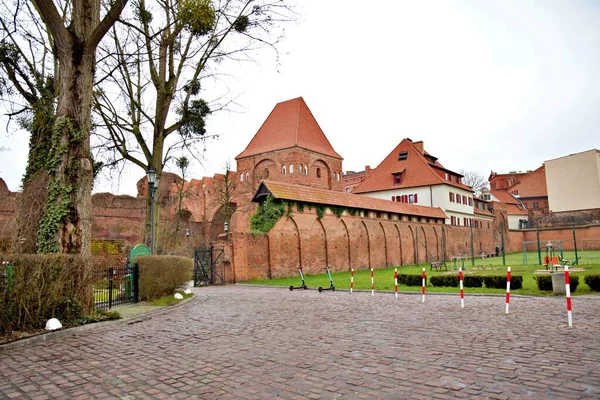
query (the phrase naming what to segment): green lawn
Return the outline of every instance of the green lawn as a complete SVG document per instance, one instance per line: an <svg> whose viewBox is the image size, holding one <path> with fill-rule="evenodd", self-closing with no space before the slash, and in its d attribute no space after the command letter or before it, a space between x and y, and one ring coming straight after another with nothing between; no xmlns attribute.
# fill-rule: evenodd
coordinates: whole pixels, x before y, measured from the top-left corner
<svg viewBox="0 0 600 400"><path fill-rule="evenodd" d="M534 277L535 270L544 270L544 266L534 265L522 265L522 253L506 254L506 266L502 266L502 257L475 260L475 267L472 266L471 259L465 261L465 274L474 275L507 275L507 266L511 266L513 276L518 275L523 276L523 288L510 291L515 294L544 296L545 295L552 295L552 292L539 291ZM374 269L375 291L394 291L394 268ZM600 274L600 262L595 264L588 264L570 267L574 268L584 268L583 272L574 272L570 275L579 275L579 285L574 295L592 294L598 292L593 292L584 282L584 275L595 274ZM448 271L430 271L429 264L406 266L398 267L398 274L421 274L422 268L426 268L427 277L446 274L458 274L452 263L448 262ZM301 283L299 276L267 280L253 280L245 283L288 287L292 285L298 287ZM370 271L365 269L355 270L354 281L354 288L358 290L371 290ZM312 289L329 287L329 280L326 273L317 275L305 275L305 281L307 286ZM332 274L333 283L337 290L348 290L350 285L350 272L337 272ZM500 294L505 293L505 289L489 289L485 288L465 288L465 293L495 293ZM439 287L433 287L428 282L427 292L459 293L459 288ZM420 292L421 286L413 286L399 285L398 291L415 292ZM566 259L569 252L565 252Z"/></svg>

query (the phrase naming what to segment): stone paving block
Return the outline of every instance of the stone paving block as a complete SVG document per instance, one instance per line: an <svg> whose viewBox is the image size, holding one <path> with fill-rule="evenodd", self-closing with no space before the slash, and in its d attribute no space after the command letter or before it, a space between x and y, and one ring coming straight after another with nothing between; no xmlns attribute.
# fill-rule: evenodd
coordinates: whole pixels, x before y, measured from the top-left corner
<svg viewBox="0 0 600 400"><path fill-rule="evenodd" d="M205 300L177 307L134 324L123 322L100 327L56 340L0 351L0 398L23 397L73 398L77 397L137 400L154 398L263 399L315 397L324 399L423 398L548 398L563 399L600 397L600 385L598 329L600 322L600 296L577 303L578 324L568 331L567 341L542 339L565 337L564 315L556 310L564 304L554 298L519 298L510 316L503 315L503 297L477 296L469 297L468 312L456 307L455 296L430 296L423 306L414 295L401 295L398 304L393 297L383 293L371 298L370 293L328 292L327 301L315 291L290 292L280 288L228 286L195 289Z"/></svg>

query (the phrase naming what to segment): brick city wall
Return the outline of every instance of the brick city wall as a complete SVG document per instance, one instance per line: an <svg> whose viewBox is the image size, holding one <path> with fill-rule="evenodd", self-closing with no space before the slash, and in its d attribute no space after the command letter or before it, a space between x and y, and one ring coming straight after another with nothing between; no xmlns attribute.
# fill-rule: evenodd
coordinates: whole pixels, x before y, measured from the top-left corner
<svg viewBox="0 0 600 400"><path fill-rule="evenodd" d="M444 258L442 240L442 226L444 231L446 254L446 260L461 254L466 255L470 254L471 229L467 227L458 227L427 223L409 222L354 216L345 213L339 218L327 210L321 221L317 218L316 211L306 209L302 212L293 212L290 217L282 217L267 236L254 236L249 233L235 233L230 236L232 244L232 261L234 272L229 276L235 276L236 282L259 278L266 279L297 275L297 266L302 266L304 272L310 274L323 272L323 267L327 265L334 271L347 271L351 268L360 269L396 266L440 260ZM473 229L473 245L476 256L482 252L491 253L495 250L492 229Z"/></svg>
<svg viewBox="0 0 600 400"><path fill-rule="evenodd" d="M555 240L562 240L563 250L574 250L574 244L573 231L572 227L560 227L558 228L543 228L539 230L540 244L542 251L545 251L545 246L548 241ZM594 243L597 248L600 243L600 224L595 225L575 226L575 233L578 251L582 249L582 240L588 242L590 246ZM536 229L529 229L518 231L510 231L511 244L507 248L507 252L518 252L522 251L522 243L525 241L536 242L537 238ZM537 250L537 246L535 245L529 248Z"/></svg>

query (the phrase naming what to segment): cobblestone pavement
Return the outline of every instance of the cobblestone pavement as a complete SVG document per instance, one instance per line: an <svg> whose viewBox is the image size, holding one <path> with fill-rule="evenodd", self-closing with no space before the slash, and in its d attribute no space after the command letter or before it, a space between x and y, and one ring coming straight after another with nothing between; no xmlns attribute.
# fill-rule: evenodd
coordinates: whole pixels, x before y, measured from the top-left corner
<svg viewBox="0 0 600 400"><path fill-rule="evenodd" d="M504 315L504 297L467 296L463 310L457 295L429 295L423 305L419 295L400 295L397 301L391 293L368 293L295 291L279 288L230 286L194 289L199 299L139 321L122 322L76 333L72 336L0 352L0 398L99 398L136 399L158 398L287 399L348 399L501 398L568 399L600 397L600 298L573 298L574 328L566 328L566 307L564 298L513 297L509 316Z"/></svg>

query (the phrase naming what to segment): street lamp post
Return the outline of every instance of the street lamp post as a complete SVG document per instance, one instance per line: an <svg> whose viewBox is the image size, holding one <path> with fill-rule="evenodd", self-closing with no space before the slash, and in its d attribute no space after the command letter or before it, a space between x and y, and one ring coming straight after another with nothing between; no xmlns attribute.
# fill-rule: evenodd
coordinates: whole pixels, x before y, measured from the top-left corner
<svg viewBox="0 0 600 400"><path fill-rule="evenodd" d="M189 255L190 249L190 229L188 228L185 233L187 241L187 251Z"/></svg>
<svg viewBox="0 0 600 400"><path fill-rule="evenodd" d="M150 167L147 172L148 183L149 187L149 193L151 200L151 205L150 209L151 217L150 245L151 250L151 254L155 254L155 218L154 211L155 199L154 201L156 186L156 172Z"/></svg>

